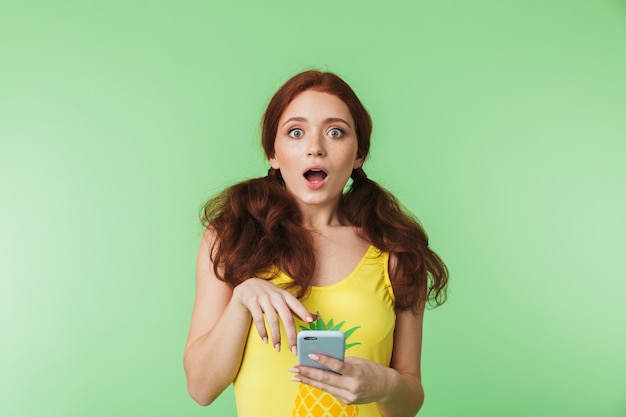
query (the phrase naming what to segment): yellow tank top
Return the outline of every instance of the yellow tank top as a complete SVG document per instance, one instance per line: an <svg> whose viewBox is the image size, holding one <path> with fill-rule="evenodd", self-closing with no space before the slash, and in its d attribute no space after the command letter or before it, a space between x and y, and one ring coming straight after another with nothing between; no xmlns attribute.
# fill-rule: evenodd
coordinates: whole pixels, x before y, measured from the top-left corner
<svg viewBox="0 0 626 417"><path fill-rule="evenodd" d="M393 346L393 336L395 324L394 297L388 273L388 253L371 246L354 270L342 280L332 285L321 287L312 287L310 293L302 302L310 312L319 312L321 319L314 323L316 327L334 328L347 334L346 345L346 356L361 357L389 367ZM278 352L269 344L264 344L253 325L251 325L240 370L233 384L239 417L382 417L375 403L347 406L328 394L306 385L289 381L293 375L287 371L297 363L297 359L285 345L286 337L281 327L282 350ZM282 272L273 282L279 285L292 280ZM309 328L309 324L296 319L296 329Z"/></svg>

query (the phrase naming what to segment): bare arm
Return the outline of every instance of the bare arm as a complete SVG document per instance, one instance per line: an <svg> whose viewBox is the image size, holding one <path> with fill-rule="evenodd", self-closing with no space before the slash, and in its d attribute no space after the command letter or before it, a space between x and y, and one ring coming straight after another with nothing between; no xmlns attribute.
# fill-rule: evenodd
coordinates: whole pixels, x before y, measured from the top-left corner
<svg viewBox="0 0 626 417"><path fill-rule="evenodd" d="M382 414L386 417L415 416L424 402L424 393L421 380L421 372L420 368L422 336L423 310L422 308L417 316L410 312L401 312L397 314L394 338L394 347L391 361L390 370L393 371L388 380L390 384L387 395L378 401L378 406Z"/></svg>
<svg viewBox="0 0 626 417"><path fill-rule="evenodd" d="M189 332L184 354L184 366L187 378L188 390L193 399L202 405L208 405L234 380L240 365L251 319L248 311L242 306L232 302L233 289L229 285L215 277L212 264L209 258L209 251L214 237L207 231L201 242L197 260L196 283L196 294Z"/></svg>
<svg viewBox="0 0 626 417"><path fill-rule="evenodd" d="M386 396L378 400L378 408L385 417L399 417L403 416L414 417L422 407L424 400L424 392L421 380L421 361L423 320L425 304L420 304L415 315L412 311L397 312L394 334L394 341L390 369L394 373L389 377L390 386ZM391 255L389 259L389 272L393 274L397 264L397 257ZM424 296L426 289L424 288Z"/></svg>

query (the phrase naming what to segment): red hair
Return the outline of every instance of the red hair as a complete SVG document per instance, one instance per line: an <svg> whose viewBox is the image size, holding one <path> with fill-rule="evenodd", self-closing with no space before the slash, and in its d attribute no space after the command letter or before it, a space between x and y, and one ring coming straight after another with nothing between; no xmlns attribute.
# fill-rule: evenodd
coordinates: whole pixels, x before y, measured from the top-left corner
<svg viewBox="0 0 626 417"><path fill-rule="evenodd" d="M311 285L316 261L302 253L313 253L312 239L309 232L302 226L300 210L296 202L286 190L279 170L270 169L267 176L242 182L228 188L207 202L202 210L202 224L215 232L216 240L210 254L216 276L234 286L253 276L268 276L269 271L281 270L295 279L291 286L298 297L304 297ZM422 304L440 305L445 301L448 277L447 268L440 258L429 248L427 236L417 219L403 209L395 197L366 176L365 172L360 168L352 172L352 184L341 200L340 208L348 221L358 229L361 237L383 251L389 252L395 256L396 262L390 276L398 310L417 310ZM262 129L262 144L267 157L274 157L274 146L279 120L285 108L301 91L312 90L333 94L345 103L354 119L358 145L358 156L365 159L369 153L372 124L369 114L349 85L333 73L312 70L300 73L288 80L272 97L264 115Z"/></svg>

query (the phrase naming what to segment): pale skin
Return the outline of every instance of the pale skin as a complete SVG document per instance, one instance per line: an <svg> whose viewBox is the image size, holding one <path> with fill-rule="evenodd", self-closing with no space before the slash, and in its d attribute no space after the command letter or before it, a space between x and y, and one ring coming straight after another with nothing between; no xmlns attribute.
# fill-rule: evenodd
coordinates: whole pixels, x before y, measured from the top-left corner
<svg viewBox="0 0 626 417"><path fill-rule="evenodd" d="M363 162L359 155L353 119L346 105L334 95L308 90L299 95L288 105L280 119L274 148L275 154L269 159L272 167L281 170L287 190L295 197L304 216L304 225L312 232L316 265L313 286L326 286L341 280L353 270L369 246L343 217L339 209L341 193L353 169L360 167ZM259 337L279 350L287 348L295 353L297 332L293 316L309 322L317 318L300 301L288 292L262 279L252 277L234 288L215 277L209 253L216 236L208 229L201 242L197 262L196 295L184 357L184 363L190 395L200 404L208 405L233 381L240 367L250 326L254 324ZM338 373L302 366L292 368L294 383L303 382L327 392L346 404L360 404L374 402L385 417L415 416L424 400L420 369L423 311L422 307L418 313L397 312L391 366L386 367L362 358L348 357L343 361L316 354L313 359ZM322 184L311 183L302 174L313 166L324 171L327 175ZM284 328L287 341L280 340L280 322ZM391 257L390 273L393 273L395 259ZM268 325L266 329L263 318L264 314Z"/></svg>

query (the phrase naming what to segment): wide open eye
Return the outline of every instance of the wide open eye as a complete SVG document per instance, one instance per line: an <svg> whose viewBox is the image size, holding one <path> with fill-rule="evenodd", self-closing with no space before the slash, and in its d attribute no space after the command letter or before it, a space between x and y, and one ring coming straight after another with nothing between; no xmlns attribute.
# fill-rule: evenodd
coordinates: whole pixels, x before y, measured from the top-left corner
<svg viewBox="0 0 626 417"><path fill-rule="evenodd" d="M301 138L304 134L304 132L299 128L293 128L288 131L289 136L290 136L294 138Z"/></svg>
<svg viewBox="0 0 626 417"><path fill-rule="evenodd" d="M342 130L338 128L333 128L327 133L333 138L339 138L343 136L344 134L343 130Z"/></svg>

